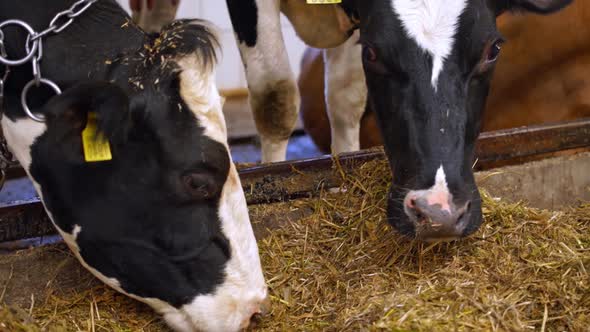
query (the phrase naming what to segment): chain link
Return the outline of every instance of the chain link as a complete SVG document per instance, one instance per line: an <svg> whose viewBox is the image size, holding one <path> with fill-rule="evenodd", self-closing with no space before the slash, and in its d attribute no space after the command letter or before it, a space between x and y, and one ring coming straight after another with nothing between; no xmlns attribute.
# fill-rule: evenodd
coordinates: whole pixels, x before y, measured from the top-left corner
<svg viewBox="0 0 590 332"><path fill-rule="evenodd" d="M3 188L6 178L6 170L11 166L17 164L17 162L14 158L13 154L9 150L7 143L2 131L2 127L0 125L0 189ZM4 72L0 80L0 120L2 117L3 112L2 112L4 92L4 87L5 83L8 78L10 72L10 68L8 65L4 65ZM4 41L4 34L0 28L0 56L7 57L7 54Z"/></svg>
<svg viewBox="0 0 590 332"><path fill-rule="evenodd" d="M61 90L57 84L50 80L42 77L40 65L43 55L43 50L42 39L46 36L52 33L59 33L66 29L74 20L88 9L93 4L99 0L79 0L66 10L60 12L51 20L48 28L40 32L36 32L30 25L25 22L18 20L8 20L0 23L0 65L4 64L4 71L0 79L0 120L3 113L3 101L5 84L10 72L10 67L24 64L28 62L32 63L33 74L34 78L26 84L21 93L21 104L26 115L35 121L42 122L45 120L43 116L32 112L28 106L27 101L27 95L29 91L33 86L37 87L45 85L52 89L57 95L61 94ZM5 42L5 36L2 29L10 25L17 26L23 29L27 32L27 37L25 43L26 56L20 59L14 60L8 59ZM6 178L6 170L12 165L17 163L14 159L5 139L0 125L0 190L3 186Z"/></svg>
<svg viewBox="0 0 590 332"><path fill-rule="evenodd" d="M44 84L52 88L58 95L61 91L59 87L52 81L43 77L40 68L40 64L43 54L43 48L42 41L43 37L51 33L59 33L65 29L79 16L99 0L79 0L73 4L66 10L60 12L54 16L50 23L48 28L40 32L36 32L30 25L25 22L18 20L8 20L0 23L0 63L5 64L5 77L0 80L0 95L3 95L3 90L9 69L9 67L24 64L30 61L32 64L33 80L26 84L25 88L21 93L21 102L23 109L28 116L32 119L40 122L45 121L43 117L39 115L35 116L27 104L27 94L32 86L38 87ZM4 46L4 33L2 29L10 25L17 26L23 29L28 33L25 43L26 56L23 59L13 60L8 59Z"/></svg>
<svg viewBox="0 0 590 332"><path fill-rule="evenodd" d="M35 83L37 87L39 86L42 78L41 73L40 67L40 63L42 59L43 54L42 39L37 40L38 44L38 48L37 55L32 58L32 72L34 77ZM30 52L30 43L35 41L31 41L31 36L29 35L26 40L25 47L27 52Z"/></svg>
<svg viewBox="0 0 590 332"><path fill-rule="evenodd" d="M18 161L14 157L9 148L6 140L4 137L1 125L0 127L0 189L2 189L4 185L6 178L6 170L11 166L18 164Z"/></svg>
<svg viewBox="0 0 590 332"><path fill-rule="evenodd" d="M58 13L51 21L48 28L43 31L36 34L32 36L31 41L37 40L51 33L59 33L69 26L73 22L75 18L79 16L84 12L94 3L99 0L80 0L72 5L69 9L63 11ZM62 20L61 24L58 23Z"/></svg>
<svg viewBox="0 0 590 332"><path fill-rule="evenodd" d="M4 87L5 83L8 78L10 72L10 68L8 65L4 65L4 71L2 77L0 77L0 117L1 119L3 101L4 93ZM1 29L0 32L0 56L5 57L7 56L7 54L4 41L4 35Z"/></svg>

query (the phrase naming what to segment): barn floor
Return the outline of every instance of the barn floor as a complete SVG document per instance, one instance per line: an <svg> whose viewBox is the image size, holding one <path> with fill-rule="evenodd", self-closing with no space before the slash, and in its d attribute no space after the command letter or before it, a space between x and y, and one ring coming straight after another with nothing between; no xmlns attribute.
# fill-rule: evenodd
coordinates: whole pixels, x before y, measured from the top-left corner
<svg viewBox="0 0 590 332"><path fill-rule="evenodd" d="M287 150L287 160L303 159L321 156L323 153L317 149L310 137L300 132L296 132L291 138ZM253 138L252 139L236 140L230 144L231 155L234 162L241 163L259 162L261 157L259 143L257 139Z"/></svg>
<svg viewBox="0 0 590 332"><path fill-rule="evenodd" d="M70 331L105 331L170 331L149 307L113 291L104 285L83 268L63 242L17 251L0 251L0 332L42 332L40 325L47 327L49 331L61 332ZM256 233L261 241L271 234L266 227L281 227L288 222L297 220L312 213L309 209L294 209L285 203L272 206L254 206L249 209ZM56 237L49 237L50 242L55 242Z"/></svg>

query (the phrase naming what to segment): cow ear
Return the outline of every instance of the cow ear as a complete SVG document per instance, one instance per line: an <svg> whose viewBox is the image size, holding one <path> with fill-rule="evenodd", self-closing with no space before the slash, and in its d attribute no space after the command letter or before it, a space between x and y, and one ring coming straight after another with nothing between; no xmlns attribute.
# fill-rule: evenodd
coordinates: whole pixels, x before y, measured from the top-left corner
<svg viewBox="0 0 590 332"><path fill-rule="evenodd" d="M83 130L86 126L89 114L94 112L97 122L97 129L105 135L105 137L112 141L120 141L125 139L131 127L131 121L129 109L129 99L125 91L115 84L107 82L91 82L77 85L65 91L61 94L51 99L44 108L48 126L57 125L61 127L66 126L71 129L77 131Z"/></svg>
<svg viewBox="0 0 590 332"><path fill-rule="evenodd" d="M550 14L555 12L571 4L574 0L497 0L497 11L498 15L505 11L514 10L518 11L519 10L526 11L539 14Z"/></svg>

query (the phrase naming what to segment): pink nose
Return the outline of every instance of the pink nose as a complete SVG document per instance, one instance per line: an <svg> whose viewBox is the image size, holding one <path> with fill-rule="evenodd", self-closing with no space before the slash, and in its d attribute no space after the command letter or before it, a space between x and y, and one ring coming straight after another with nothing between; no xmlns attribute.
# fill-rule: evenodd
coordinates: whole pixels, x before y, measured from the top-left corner
<svg viewBox="0 0 590 332"><path fill-rule="evenodd" d="M453 201L452 195L447 191L439 190L421 190L419 191L412 191L407 194L404 200L404 211L415 224L417 237L426 241L447 240L453 240L461 236L467 224L465 216L469 209L470 203L467 202L458 207Z"/></svg>

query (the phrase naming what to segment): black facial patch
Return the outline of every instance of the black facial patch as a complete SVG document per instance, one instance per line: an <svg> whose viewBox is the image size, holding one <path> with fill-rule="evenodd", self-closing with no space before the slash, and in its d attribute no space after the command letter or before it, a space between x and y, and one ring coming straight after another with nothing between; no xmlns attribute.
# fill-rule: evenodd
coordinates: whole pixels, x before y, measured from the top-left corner
<svg viewBox="0 0 590 332"><path fill-rule="evenodd" d="M244 43L249 47L255 47L257 40L258 9L255 0L227 0L227 5L234 30L240 43Z"/></svg>
<svg viewBox="0 0 590 332"><path fill-rule="evenodd" d="M126 292L143 297L158 298L177 307L187 303L199 294L209 294L224 280L223 269L229 257L229 244L222 232L218 212L221 192L215 191L212 196L194 200L185 191L182 181L183 174L198 170L219 187L223 187L229 171L229 156L225 146L203 135L203 130L178 94L173 82L163 82L164 86L170 83L170 88L160 92L148 89L132 97L131 105L119 102L106 103L102 97L83 102L70 102L70 108L48 110L47 131L37 139L31 150L33 161L30 168L33 179L40 184L44 201L58 227L71 234L76 224L82 228L77 240L82 257L89 265L108 277L117 279ZM80 128L65 125L64 113L71 111L78 113L95 112L98 118L112 118L113 114L128 114L132 119L124 140L111 140L112 161L93 163L85 163L81 150ZM93 83L75 88L54 99L83 98L90 94L101 94L101 90L114 88ZM67 105L67 101L49 103L48 108Z"/></svg>

